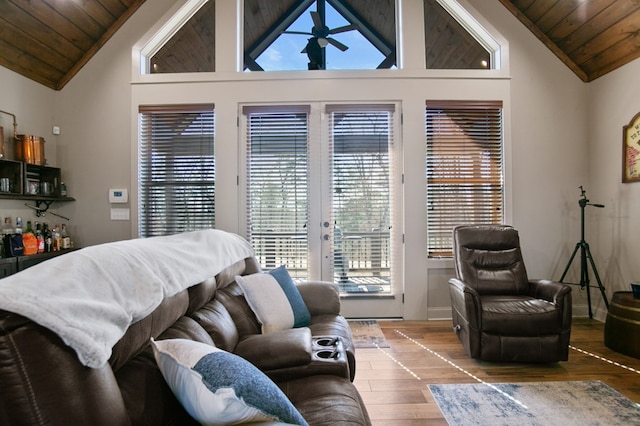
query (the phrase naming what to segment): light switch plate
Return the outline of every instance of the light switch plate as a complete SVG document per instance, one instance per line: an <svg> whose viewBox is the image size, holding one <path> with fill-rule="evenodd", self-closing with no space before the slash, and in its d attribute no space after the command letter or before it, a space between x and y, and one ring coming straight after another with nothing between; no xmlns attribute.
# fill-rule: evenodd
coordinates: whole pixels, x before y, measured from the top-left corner
<svg viewBox="0 0 640 426"><path fill-rule="evenodd" d="M110 216L111 220L130 220L130 209L128 208L111 208L110 212Z"/></svg>

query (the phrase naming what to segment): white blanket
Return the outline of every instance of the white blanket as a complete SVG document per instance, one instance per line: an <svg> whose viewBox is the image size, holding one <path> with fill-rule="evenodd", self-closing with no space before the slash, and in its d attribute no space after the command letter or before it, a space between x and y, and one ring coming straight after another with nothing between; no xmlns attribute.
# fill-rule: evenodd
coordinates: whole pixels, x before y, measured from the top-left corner
<svg viewBox="0 0 640 426"><path fill-rule="evenodd" d="M64 342L75 350L81 362L88 367L100 367L108 361L113 345L122 337L129 326L152 312L163 299L213 276L229 265L255 254L248 242L238 235L216 230L206 230L179 234L171 236L129 240L92 246L54 258L16 274L0 280L0 308L22 315L58 334Z"/></svg>

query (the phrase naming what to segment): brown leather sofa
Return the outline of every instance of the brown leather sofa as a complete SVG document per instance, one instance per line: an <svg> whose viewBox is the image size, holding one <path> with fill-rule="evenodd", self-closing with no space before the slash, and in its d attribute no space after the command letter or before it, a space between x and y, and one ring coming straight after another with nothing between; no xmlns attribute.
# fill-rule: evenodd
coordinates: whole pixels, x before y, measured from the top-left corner
<svg viewBox="0 0 640 426"><path fill-rule="evenodd" d="M164 300L150 315L132 324L114 347L108 363L101 368L89 368L80 363L75 352L61 341L58 335L20 315L0 310L0 425L187 425L195 423L172 394L156 364L150 345L150 339L184 338L211 344L247 359L271 377L310 425L328 424L369 425L370 421L365 406L352 381L355 373L355 357L349 325L340 314L340 302L337 287L326 283L307 283L299 285L299 290L311 314L311 324L307 327L265 334L260 334L260 326L233 277L258 272L260 268L255 258L247 258L228 267L215 276Z"/></svg>
<svg viewBox="0 0 640 426"><path fill-rule="evenodd" d="M488 361L543 363L567 360L571 327L572 311L571 288L567 285L547 280L530 280L527 275L521 252L518 231L510 226L502 225L461 225L453 229L454 260L456 277L449 280L454 330L466 351L470 357Z"/></svg>

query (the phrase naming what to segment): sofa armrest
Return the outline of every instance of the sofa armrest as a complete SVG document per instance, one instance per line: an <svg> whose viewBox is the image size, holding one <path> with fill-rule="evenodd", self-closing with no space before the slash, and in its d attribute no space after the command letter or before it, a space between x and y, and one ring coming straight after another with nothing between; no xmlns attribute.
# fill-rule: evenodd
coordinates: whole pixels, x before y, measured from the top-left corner
<svg viewBox="0 0 640 426"><path fill-rule="evenodd" d="M309 364L312 358L312 345L311 332L309 328L303 327L271 332L266 334L258 334L249 336L238 343L235 350L235 354L245 359L263 371L290 367Z"/></svg>
<svg viewBox="0 0 640 426"><path fill-rule="evenodd" d="M299 283L297 287L311 315L321 315L325 314L340 315L340 302L338 285L332 282L318 281Z"/></svg>

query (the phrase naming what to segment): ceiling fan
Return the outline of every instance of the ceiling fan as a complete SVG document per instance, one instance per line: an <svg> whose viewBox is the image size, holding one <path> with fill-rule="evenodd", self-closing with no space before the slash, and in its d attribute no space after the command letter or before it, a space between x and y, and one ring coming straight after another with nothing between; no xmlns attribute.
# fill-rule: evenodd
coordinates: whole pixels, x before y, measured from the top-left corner
<svg viewBox="0 0 640 426"><path fill-rule="evenodd" d="M349 47L329 36L332 35L357 29L357 25L348 25L331 29L324 24L324 20L318 11L312 11L310 12L314 25L309 32L291 31L284 31L285 34L295 34L308 35L312 36L308 41L307 46L300 52L307 54L310 60L309 69L324 69L324 60L323 49L330 44L342 51L346 51Z"/></svg>

